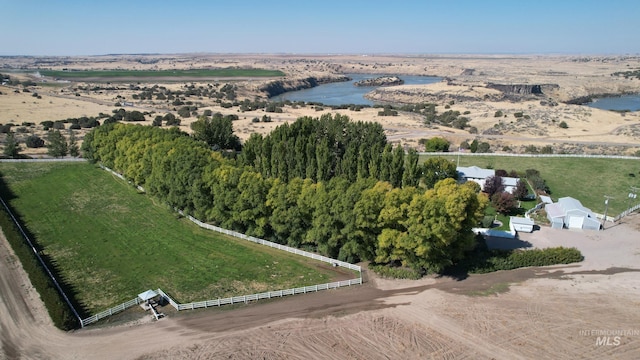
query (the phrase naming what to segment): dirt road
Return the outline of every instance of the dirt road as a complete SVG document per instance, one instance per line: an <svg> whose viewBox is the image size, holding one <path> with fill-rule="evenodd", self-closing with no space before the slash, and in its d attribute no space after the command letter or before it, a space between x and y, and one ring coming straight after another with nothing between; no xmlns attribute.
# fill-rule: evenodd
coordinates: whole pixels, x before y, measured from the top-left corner
<svg viewBox="0 0 640 360"><path fill-rule="evenodd" d="M555 231L547 228L522 237L535 246L579 246L585 255L585 262L579 265L533 268L468 277L462 280L443 277L410 281L388 280L372 277L366 285L291 297L269 302L252 304L236 309L219 309L172 314L156 323L147 316L141 321L113 327L92 327L68 333L56 330L46 316L41 303L12 254L4 238L0 239L0 359L24 358L79 359L146 359L167 358L180 359L257 358L280 359L401 359L447 358L474 359L521 359L606 358L635 359L640 351L640 314L638 310L640 290L640 215L635 215L620 224L600 232ZM597 337L604 332L611 334L608 344Z"/></svg>

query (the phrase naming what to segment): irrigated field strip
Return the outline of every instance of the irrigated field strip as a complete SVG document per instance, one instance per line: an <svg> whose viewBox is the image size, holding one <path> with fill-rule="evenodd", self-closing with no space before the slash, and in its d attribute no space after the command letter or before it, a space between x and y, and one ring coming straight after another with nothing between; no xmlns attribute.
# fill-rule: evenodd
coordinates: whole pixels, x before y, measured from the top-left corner
<svg viewBox="0 0 640 360"><path fill-rule="evenodd" d="M183 70L87 70L83 71L77 70L70 71L48 70L40 70L40 75L64 79L99 78L134 78L138 77L143 78L184 77L194 78L201 77L275 77L284 76L283 72L277 70L255 69L245 69L226 68L222 69L205 69Z"/></svg>
<svg viewBox="0 0 640 360"><path fill-rule="evenodd" d="M117 304L146 289L160 287L182 302L253 293L331 282L331 269L317 267L316 262L207 231L198 227L185 219L177 219L176 214L122 182L93 165L82 163L1 163L0 170L3 179L15 196L6 198L33 234L45 254L53 259L62 278L74 288L76 298L90 314Z"/></svg>

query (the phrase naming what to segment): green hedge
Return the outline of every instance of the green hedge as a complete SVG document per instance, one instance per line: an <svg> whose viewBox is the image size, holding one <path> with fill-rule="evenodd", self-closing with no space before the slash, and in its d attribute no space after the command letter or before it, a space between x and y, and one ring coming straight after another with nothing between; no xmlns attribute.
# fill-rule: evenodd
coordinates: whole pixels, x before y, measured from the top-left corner
<svg viewBox="0 0 640 360"><path fill-rule="evenodd" d="M557 247L553 248L524 250L495 250L475 251L468 256L456 266L459 270L463 270L470 273L485 273L502 270L509 270L523 267L540 266L546 266L560 264L568 264L582 261L584 258L580 251L575 248Z"/></svg>
<svg viewBox="0 0 640 360"><path fill-rule="evenodd" d="M0 204L0 226L4 234L29 277L31 283L39 293L41 298L44 303L55 326L63 330L69 330L79 327L79 323L66 303L57 290L51 278L47 275L45 270L19 231L4 207Z"/></svg>
<svg viewBox="0 0 640 360"><path fill-rule="evenodd" d="M410 279L415 280L420 279L423 275L422 273L409 268L399 267L394 267L389 265L375 264L369 264L368 268L380 276L388 278L403 279Z"/></svg>

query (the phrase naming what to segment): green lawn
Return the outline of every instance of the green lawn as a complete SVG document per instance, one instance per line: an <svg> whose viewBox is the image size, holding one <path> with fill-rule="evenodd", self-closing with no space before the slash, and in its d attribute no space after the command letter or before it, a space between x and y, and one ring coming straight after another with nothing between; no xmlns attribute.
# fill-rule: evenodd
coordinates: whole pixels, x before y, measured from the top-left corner
<svg viewBox="0 0 640 360"><path fill-rule="evenodd" d="M268 77L285 76L283 72L277 70L224 68L225 69L203 69L181 70L92 70L74 71L40 70L41 75L64 79L91 78L110 78L133 77L147 78L166 77L187 77L191 78L204 77Z"/></svg>
<svg viewBox="0 0 640 360"><path fill-rule="evenodd" d="M460 166L477 166L485 168L504 169L508 171L515 170L522 173L527 169L537 169L551 190L551 196L555 200L561 197L570 196L580 200L582 204L597 213L603 213L605 209L604 195L614 196L609 203L608 215L613 216L617 215L627 208L630 186L640 187L640 159L563 158L513 157L483 155L481 156L459 156ZM458 161L458 156L450 155L452 161ZM640 196L636 203L640 202Z"/></svg>
<svg viewBox="0 0 640 360"><path fill-rule="evenodd" d="M1 176L15 196L8 201L42 247L44 253L54 260L62 277L76 291L76 298L91 314L135 297L139 292L160 287L180 302L187 302L316 284L331 281L330 270L322 270L315 261L222 235L202 229L185 219L180 219L166 207L156 204L146 195L137 193L134 188L93 165L85 163L0 163Z"/></svg>

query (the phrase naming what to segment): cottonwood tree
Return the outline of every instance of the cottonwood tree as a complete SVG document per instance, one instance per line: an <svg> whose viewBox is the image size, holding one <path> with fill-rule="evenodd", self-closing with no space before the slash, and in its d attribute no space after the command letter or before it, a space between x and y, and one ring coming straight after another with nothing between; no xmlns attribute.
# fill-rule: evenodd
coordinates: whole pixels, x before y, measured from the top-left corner
<svg viewBox="0 0 640 360"><path fill-rule="evenodd" d="M528 188L525 182L521 179L519 179L516 184L516 186L513 192L514 197L517 199L522 200L526 198L528 194Z"/></svg>
<svg viewBox="0 0 640 360"><path fill-rule="evenodd" d="M233 133L233 127L231 118L223 116L218 113L211 118L204 116L200 116L197 121L191 124L191 128L193 131L193 137L198 140L205 141L213 150L227 149L240 150L241 146L239 137Z"/></svg>
<svg viewBox="0 0 640 360"><path fill-rule="evenodd" d="M436 184L434 188L426 192L413 197L406 210L406 215L400 215L399 227L384 228L378 239L376 262L383 263L398 261L403 265L416 269L423 269L434 272L439 272L463 257L465 252L475 247L475 236L471 229L482 218L484 209L486 205L486 197L475 192L475 187L464 184L460 185L452 179L446 179Z"/></svg>
<svg viewBox="0 0 640 360"><path fill-rule="evenodd" d="M68 146L69 154L73 157L78 157L80 153L79 152L79 148L74 132L70 129L69 136L69 141Z"/></svg>
<svg viewBox="0 0 640 360"><path fill-rule="evenodd" d="M15 158L18 157L21 150L21 148L18 141L15 136L16 135L12 132L8 132L7 135L5 145L3 152L4 155L11 158Z"/></svg>
<svg viewBox="0 0 640 360"><path fill-rule="evenodd" d="M53 157L65 157L68 153L68 146L66 140L59 130L53 130L48 133L47 138L47 142L48 154Z"/></svg>
<svg viewBox="0 0 640 360"><path fill-rule="evenodd" d="M448 178L457 179L457 175L456 164L442 157L429 157L421 166L422 185L423 185L428 189L434 187L437 182Z"/></svg>

